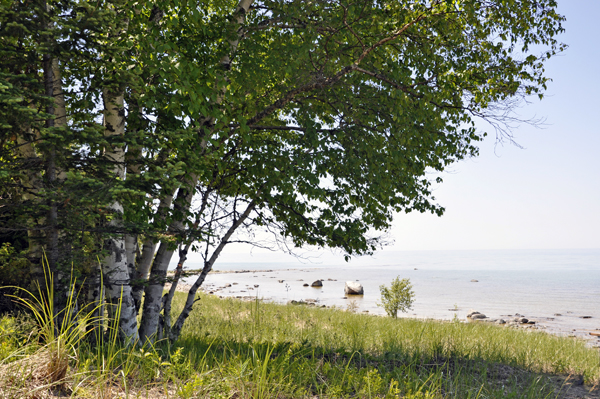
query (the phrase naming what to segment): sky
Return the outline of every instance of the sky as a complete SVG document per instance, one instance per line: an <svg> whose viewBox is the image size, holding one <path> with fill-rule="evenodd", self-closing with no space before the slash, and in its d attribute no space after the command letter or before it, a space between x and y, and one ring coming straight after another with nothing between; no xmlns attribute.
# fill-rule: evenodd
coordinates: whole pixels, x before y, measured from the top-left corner
<svg viewBox="0 0 600 399"><path fill-rule="evenodd" d="M493 132L480 144L480 156L454 164L443 176L444 182L436 187L434 192L437 202L447 209L442 217L417 213L396 215L390 234L393 243L382 252L418 250L576 249L600 249L600 138L598 124L600 116L600 45L597 32L600 0L558 0L559 12L566 16L565 30L558 40L570 45L566 51L546 63L546 75L552 79L542 101L535 99L518 111L522 119L545 118L545 125L541 128L524 124L513 131L514 139L522 148L507 143L502 145L497 144ZM222 261L246 261L253 262L294 259L282 254L267 253L241 245L227 248L222 257Z"/></svg>

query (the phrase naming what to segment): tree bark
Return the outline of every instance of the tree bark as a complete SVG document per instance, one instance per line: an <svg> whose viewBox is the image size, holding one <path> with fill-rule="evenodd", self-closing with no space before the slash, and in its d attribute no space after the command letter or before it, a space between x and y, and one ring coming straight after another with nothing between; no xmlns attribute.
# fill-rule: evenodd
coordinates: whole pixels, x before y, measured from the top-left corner
<svg viewBox="0 0 600 399"><path fill-rule="evenodd" d="M139 335L144 342L151 342L153 337L157 332L161 308L161 300L169 264L174 252L173 243L163 241L160 245L151 268L148 284L145 288L144 297L144 303ZM197 181L197 176L193 174L189 176L187 187L179 189L174 206L176 211L182 212L183 216L172 223L169 229L170 232L176 236L181 235L185 229L186 214L189 209Z"/></svg>
<svg viewBox="0 0 600 399"><path fill-rule="evenodd" d="M137 316L131 288L124 237L120 233L108 237L105 241L105 246L109 254L103 261L103 272L106 298L112 307L111 312L119 317L117 322L121 339L125 344L129 345L139 341L136 316ZM107 89L103 89L105 136L123 135L125 123L124 98L122 93L114 93ZM114 148L107 148L104 155L110 161L114 163L114 174L116 179L124 179L125 149L116 145ZM123 206L116 200L109 208L113 215L113 219L108 223L109 227L121 227L122 223Z"/></svg>
<svg viewBox="0 0 600 399"><path fill-rule="evenodd" d="M155 254L157 243L156 239L152 237L148 237L144 242L140 259L136 267L135 275L133 281L133 298L135 303L136 311L140 309L146 281L148 280L150 270ZM165 218L173 199L173 194L169 194L161 199L161 201L155 217L162 220Z"/></svg>

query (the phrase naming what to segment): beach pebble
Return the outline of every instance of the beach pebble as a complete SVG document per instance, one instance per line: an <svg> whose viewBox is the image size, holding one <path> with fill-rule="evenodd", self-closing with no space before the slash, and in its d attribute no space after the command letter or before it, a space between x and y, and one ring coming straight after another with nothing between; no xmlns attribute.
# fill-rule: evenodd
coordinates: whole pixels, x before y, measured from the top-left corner
<svg viewBox="0 0 600 399"><path fill-rule="evenodd" d="M304 287L308 287L310 285L308 283L304 283L303 285Z"/></svg>
<svg viewBox="0 0 600 399"><path fill-rule="evenodd" d="M310 285L313 287L322 287L323 285L321 280L317 280L315 281Z"/></svg>
<svg viewBox="0 0 600 399"><path fill-rule="evenodd" d="M344 294L349 295L364 295L364 290L363 286L359 283L354 281L347 281L345 284Z"/></svg>

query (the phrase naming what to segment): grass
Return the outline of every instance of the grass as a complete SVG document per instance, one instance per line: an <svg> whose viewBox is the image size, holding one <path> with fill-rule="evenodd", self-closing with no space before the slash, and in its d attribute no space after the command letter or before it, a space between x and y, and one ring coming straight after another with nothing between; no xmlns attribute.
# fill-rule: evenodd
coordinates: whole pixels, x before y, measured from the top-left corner
<svg viewBox="0 0 600 399"><path fill-rule="evenodd" d="M484 323L443 322L373 316L334 309L240 301L204 295L187 321L180 340L173 346L163 343L143 348L122 348L113 337L94 349L84 339L77 342L75 354L70 357L68 374L62 381L62 394L74 397L268 398L405 398L410 399L467 398L569 398L581 394L599 396L588 391L600 383L600 360L598 350L588 348L579 340L554 336L544 333L506 328ZM56 383L40 381L37 386L48 386L27 396L35 388L26 382L24 359L35 359L41 348L48 344L32 331L30 317L2 317L0 324L0 385L10 383L14 389L0 393L0 398L43 397ZM584 380L586 385L582 387L565 382L569 376ZM174 301L174 310L180 309L185 298L178 293ZM17 368L10 369L10 364L20 364Z"/></svg>

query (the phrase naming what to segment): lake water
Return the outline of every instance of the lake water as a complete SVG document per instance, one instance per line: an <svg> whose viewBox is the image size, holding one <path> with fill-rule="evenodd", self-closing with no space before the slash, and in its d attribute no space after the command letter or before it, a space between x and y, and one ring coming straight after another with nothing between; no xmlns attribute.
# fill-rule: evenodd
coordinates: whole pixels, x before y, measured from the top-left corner
<svg viewBox="0 0 600 399"><path fill-rule="evenodd" d="M424 318L451 319L456 316L464 320L469 310L476 310L496 319L518 313L534 320L552 332L565 335L576 335L591 339L588 332L600 329L600 250L507 250L503 251L406 251L388 252L376 259L362 258L347 264L301 264L297 262L230 262L215 265L215 269L229 273L210 273L204 285L204 290L223 296L262 298L266 300L282 303L292 300L314 299L319 304L334 305L346 308L352 300L359 310L375 314L384 314L384 310L376 305L380 297L379 285L388 285L397 276L410 279L415 295L414 308L403 316ZM344 284L350 280L358 280L364 287L365 295L344 300ZM321 288L303 287L304 282L309 284L318 279L324 280ZM200 267L191 263L188 268ZM250 272L240 273L243 269Z"/></svg>

